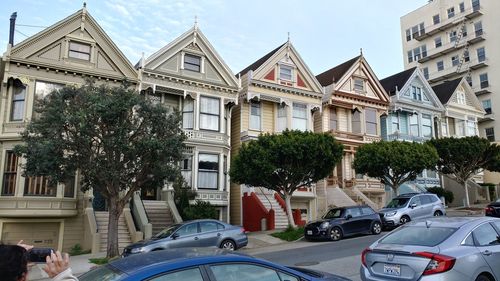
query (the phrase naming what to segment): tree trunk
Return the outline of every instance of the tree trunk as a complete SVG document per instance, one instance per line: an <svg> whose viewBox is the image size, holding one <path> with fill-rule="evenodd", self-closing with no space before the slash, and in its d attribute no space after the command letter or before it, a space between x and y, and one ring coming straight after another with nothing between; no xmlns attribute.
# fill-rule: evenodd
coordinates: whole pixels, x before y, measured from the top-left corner
<svg viewBox="0 0 500 281"><path fill-rule="evenodd" d="M291 195L285 192L284 195L285 199L286 211L289 224L289 226L295 229L296 227L294 220L292 211L291 206Z"/></svg>
<svg viewBox="0 0 500 281"><path fill-rule="evenodd" d="M468 207L466 208L470 207L470 203L469 199L468 188L467 179L464 183L465 193L465 199L466 199L465 203L465 207Z"/></svg>
<svg viewBox="0 0 500 281"><path fill-rule="evenodd" d="M399 194L399 184L395 184L391 186L392 189L395 196L392 197L397 197Z"/></svg>
<svg viewBox="0 0 500 281"><path fill-rule="evenodd" d="M109 258L114 257L119 255L118 242L118 221L121 214L123 210L123 206L116 201L119 201L115 198L109 198L108 210L109 214L108 221L108 226L107 249L107 257Z"/></svg>

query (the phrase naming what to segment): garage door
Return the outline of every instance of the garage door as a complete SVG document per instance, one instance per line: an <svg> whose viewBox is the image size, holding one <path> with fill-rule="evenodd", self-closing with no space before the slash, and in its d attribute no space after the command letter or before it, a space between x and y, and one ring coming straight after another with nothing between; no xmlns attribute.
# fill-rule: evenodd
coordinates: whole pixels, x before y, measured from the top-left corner
<svg viewBox="0 0 500 281"><path fill-rule="evenodd" d="M60 223L19 223L4 223L2 231L2 239L4 243L13 244L17 244L19 240L24 240L24 243L33 245L36 247L48 247L52 248L57 249L59 237L59 227Z"/></svg>

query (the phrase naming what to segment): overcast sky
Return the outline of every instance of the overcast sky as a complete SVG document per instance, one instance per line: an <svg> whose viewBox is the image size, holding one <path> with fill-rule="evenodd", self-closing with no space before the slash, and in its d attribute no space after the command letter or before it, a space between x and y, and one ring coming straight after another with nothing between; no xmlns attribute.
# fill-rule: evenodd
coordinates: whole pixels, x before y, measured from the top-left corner
<svg viewBox="0 0 500 281"><path fill-rule="evenodd" d="M182 34L194 25L194 16L198 17L199 27L235 74L287 40L287 33L290 32L291 41L313 73L316 75L359 54L360 48L377 75L381 79L403 70L402 49L400 30L400 17L409 12L427 3L427 0L280 0L98 0L87 0L87 8L90 13L134 65L139 60L143 51L147 57ZM29 25L46 27L51 25L82 8L83 1L65 0L7 0L2 2L0 13L0 54L4 52L8 41L9 19L12 12L18 12L15 44L42 30L40 27L29 27L20 25Z"/></svg>

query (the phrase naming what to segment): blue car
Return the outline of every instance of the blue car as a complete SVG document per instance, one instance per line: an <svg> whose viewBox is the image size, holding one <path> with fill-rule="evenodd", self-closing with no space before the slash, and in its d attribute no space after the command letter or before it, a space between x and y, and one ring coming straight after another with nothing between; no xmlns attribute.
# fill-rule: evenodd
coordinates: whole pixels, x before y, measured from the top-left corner
<svg viewBox="0 0 500 281"><path fill-rule="evenodd" d="M150 252L139 255L134 255L114 261L106 265L98 267L79 277L79 281L92 281L96 280L117 281L145 280L152 281L247 281L253 280L257 281L308 281L348 281L349 279L330 274L307 269L286 267L239 253L220 249L206 248L183 248Z"/></svg>

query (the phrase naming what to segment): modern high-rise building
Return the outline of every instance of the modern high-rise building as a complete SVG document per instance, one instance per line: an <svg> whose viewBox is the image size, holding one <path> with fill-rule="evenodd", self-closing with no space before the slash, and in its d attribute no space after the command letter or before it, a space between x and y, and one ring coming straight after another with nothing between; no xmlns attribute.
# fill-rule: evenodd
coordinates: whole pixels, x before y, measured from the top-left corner
<svg viewBox="0 0 500 281"><path fill-rule="evenodd" d="M498 18L500 14L500 1L492 0L432 0L423 6L401 17L401 31L404 60L404 68L408 69L416 66L420 67L425 77L433 87L463 76L469 84L480 101L486 113L485 117L476 121L473 113L468 116L464 116L463 122L479 122L479 135L488 139L493 142L500 142L500 121L495 119L495 113L500 111L500 83L496 83L495 78L500 76L500 37L496 33L500 28L500 22ZM500 180L500 176L489 173L485 173L484 181L498 183ZM459 121L454 129L459 130Z"/></svg>

